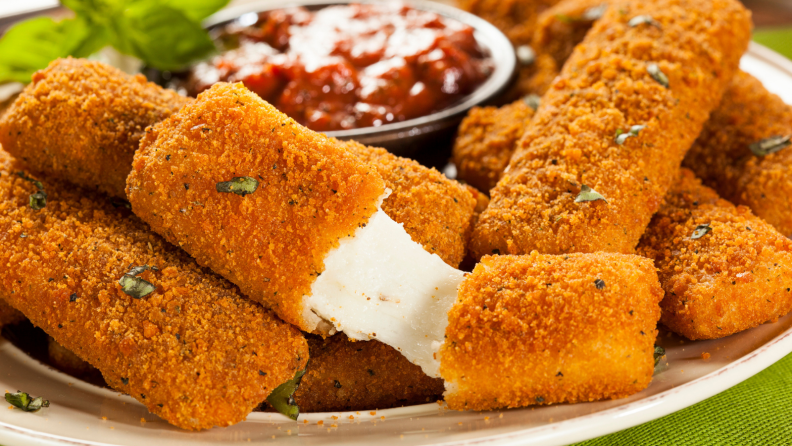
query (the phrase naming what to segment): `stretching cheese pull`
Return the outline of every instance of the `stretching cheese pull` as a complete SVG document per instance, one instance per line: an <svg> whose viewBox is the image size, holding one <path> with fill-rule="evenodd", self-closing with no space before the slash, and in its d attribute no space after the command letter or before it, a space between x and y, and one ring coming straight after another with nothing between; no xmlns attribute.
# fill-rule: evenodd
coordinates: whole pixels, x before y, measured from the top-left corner
<svg viewBox="0 0 792 446"><path fill-rule="evenodd" d="M584 252L633 252L653 213L657 210L683 158L737 70L739 60L750 39L750 14L735 0L660 0L653 2L625 2L607 11L576 48L542 103L512 157L508 169L492 193L492 201L475 228L471 248L477 257L492 253L525 253L535 250L547 253ZM585 201L587 187L602 195L605 200ZM651 16L658 26L630 21L640 16Z"/></svg>

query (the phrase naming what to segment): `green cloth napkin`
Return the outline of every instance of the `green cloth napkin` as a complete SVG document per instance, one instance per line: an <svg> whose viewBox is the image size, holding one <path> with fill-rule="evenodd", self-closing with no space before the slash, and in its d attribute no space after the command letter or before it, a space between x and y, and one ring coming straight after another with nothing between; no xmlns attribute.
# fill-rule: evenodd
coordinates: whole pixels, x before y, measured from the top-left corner
<svg viewBox="0 0 792 446"><path fill-rule="evenodd" d="M647 446L691 445L702 446L743 445L792 445L792 353L772 366L746 381L730 389L697 404L654 421L602 437L580 443L576 446L634 445ZM757 30L754 34L754 40L792 59L792 28Z"/></svg>

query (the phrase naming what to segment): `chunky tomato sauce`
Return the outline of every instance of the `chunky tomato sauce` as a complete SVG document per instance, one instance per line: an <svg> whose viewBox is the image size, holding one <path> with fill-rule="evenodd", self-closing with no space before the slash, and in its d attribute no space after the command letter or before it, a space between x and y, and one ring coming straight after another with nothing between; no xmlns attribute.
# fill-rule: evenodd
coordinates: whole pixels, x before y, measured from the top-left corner
<svg viewBox="0 0 792 446"><path fill-rule="evenodd" d="M218 81L243 82L247 87L297 121L314 130L325 131L384 125L425 115L448 107L475 90L492 73L492 61L478 45L472 27L434 13L416 10L400 3L334 5L314 12L301 8L290 8L243 16L238 20L213 31L217 42L225 49L223 53L192 68L184 85L190 95L196 95Z"/></svg>

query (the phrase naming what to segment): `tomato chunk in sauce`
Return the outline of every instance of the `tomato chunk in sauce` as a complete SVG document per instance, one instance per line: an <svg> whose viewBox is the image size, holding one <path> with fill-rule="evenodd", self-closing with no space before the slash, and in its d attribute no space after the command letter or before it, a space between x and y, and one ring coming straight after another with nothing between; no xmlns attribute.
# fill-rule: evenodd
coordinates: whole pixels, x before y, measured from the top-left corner
<svg viewBox="0 0 792 446"><path fill-rule="evenodd" d="M242 17L212 32L223 52L209 60L198 64L191 69L182 86L194 97L217 81L240 82L298 122L314 130L325 131L377 126L423 116L450 106L472 92L488 78L493 68L492 61L479 45L470 26L435 13L417 10L400 3L334 5L315 11L299 8L280 9Z"/></svg>

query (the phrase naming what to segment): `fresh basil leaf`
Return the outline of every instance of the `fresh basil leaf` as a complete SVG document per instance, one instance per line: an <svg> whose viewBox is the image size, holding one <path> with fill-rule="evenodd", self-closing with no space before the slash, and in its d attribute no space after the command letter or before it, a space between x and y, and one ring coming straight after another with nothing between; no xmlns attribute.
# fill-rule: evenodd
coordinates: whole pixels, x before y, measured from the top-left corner
<svg viewBox="0 0 792 446"><path fill-rule="evenodd" d="M169 7L164 7L157 2L139 1L126 8L114 21L111 39L114 47L122 53L138 57L153 67L163 70L177 70L196 60L206 56L215 50L215 45L207 33L200 24L189 19L182 11Z"/></svg>
<svg viewBox="0 0 792 446"><path fill-rule="evenodd" d="M306 372L306 368L295 374L294 378L278 386L266 399L271 406L280 413L285 415L293 420L297 420L300 410L293 397L303 376Z"/></svg>
<svg viewBox="0 0 792 446"><path fill-rule="evenodd" d="M208 17L226 6L229 2L229 0L164 0L159 3L161 4L183 12L191 20L198 22Z"/></svg>
<svg viewBox="0 0 792 446"><path fill-rule="evenodd" d="M48 17L38 17L17 24L10 28L0 40L0 82L11 81L30 82L30 77L35 71L46 68L52 60L71 55L75 57L85 57L103 47L107 42L107 36L102 29L92 28L87 21L79 17L56 22Z"/></svg>

